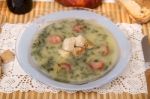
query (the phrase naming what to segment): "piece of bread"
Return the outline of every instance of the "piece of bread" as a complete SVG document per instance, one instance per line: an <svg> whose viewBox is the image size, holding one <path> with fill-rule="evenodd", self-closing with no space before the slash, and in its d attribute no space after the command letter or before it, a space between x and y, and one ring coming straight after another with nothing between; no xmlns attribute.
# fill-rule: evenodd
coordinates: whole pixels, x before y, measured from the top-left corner
<svg viewBox="0 0 150 99"><path fill-rule="evenodd" d="M138 22L141 23L145 23L149 21L150 19L150 0L118 0L119 4L123 6L124 6L124 7L129 13L131 18L132 18Z"/></svg>
<svg viewBox="0 0 150 99"><path fill-rule="evenodd" d="M0 56L0 68L2 65L2 60Z"/></svg>
<svg viewBox="0 0 150 99"><path fill-rule="evenodd" d="M15 56L14 53L9 50L7 50L3 52L0 56L2 60L3 63L7 63L13 60L14 60Z"/></svg>
<svg viewBox="0 0 150 99"><path fill-rule="evenodd" d="M146 7L146 8L150 9L150 0L135 0L135 2L136 2L142 6Z"/></svg>

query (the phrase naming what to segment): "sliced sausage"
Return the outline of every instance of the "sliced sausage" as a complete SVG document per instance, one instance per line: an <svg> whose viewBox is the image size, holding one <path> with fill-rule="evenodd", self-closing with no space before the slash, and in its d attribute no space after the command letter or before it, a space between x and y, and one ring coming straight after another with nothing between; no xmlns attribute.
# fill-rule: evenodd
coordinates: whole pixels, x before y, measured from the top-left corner
<svg viewBox="0 0 150 99"><path fill-rule="evenodd" d="M82 32L84 27L84 26L80 24L77 24L73 26L73 31L77 32L78 33Z"/></svg>
<svg viewBox="0 0 150 99"><path fill-rule="evenodd" d="M60 44L58 43L62 42L62 40L60 36L56 35L50 35L48 38L48 42L54 44Z"/></svg>
<svg viewBox="0 0 150 99"><path fill-rule="evenodd" d="M62 64L57 64L63 69L64 69L68 72L72 71L71 70L71 64L67 63L60 63Z"/></svg>
<svg viewBox="0 0 150 99"><path fill-rule="evenodd" d="M103 69L104 65L104 62L103 61L100 61L96 62L92 62L89 64L91 68L95 70L99 70Z"/></svg>

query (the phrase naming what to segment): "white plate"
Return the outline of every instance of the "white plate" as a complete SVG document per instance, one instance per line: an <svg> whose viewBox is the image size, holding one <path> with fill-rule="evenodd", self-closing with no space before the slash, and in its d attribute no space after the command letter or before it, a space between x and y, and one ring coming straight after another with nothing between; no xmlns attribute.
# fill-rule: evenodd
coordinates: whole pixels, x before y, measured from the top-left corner
<svg viewBox="0 0 150 99"><path fill-rule="evenodd" d="M83 90L90 89L94 88L99 87L111 81L121 74L127 65L131 54L131 48L129 42L123 33L119 30L115 24L114 24L109 20L107 18L92 12L87 11L83 10L72 10L70 11L62 11L51 14L44 16L41 17L34 22L28 27L26 29L17 41L16 50L18 60L22 68L29 74L34 78L50 86L54 86L52 87L68 90ZM99 79L85 84L79 85L68 84L56 81L49 78L40 72L35 68L31 65L29 57L29 51L32 39L40 28L39 27L42 23L42 25L47 23L49 21L61 19L65 19L63 18L74 18L87 19L91 19L95 20L100 24L106 28L112 33L116 40L117 41L120 52L120 57L117 62L116 66L108 73L104 76L100 78Z"/></svg>

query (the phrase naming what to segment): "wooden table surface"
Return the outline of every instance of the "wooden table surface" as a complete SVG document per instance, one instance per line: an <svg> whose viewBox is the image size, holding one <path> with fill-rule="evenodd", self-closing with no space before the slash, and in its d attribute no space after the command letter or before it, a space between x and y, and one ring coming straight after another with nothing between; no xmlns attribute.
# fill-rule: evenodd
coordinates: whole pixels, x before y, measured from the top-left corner
<svg viewBox="0 0 150 99"><path fill-rule="evenodd" d="M18 92L8 93L0 93L0 99L43 99L61 99L59 98L66 99L150 99L150 97L148 97L148 94L141 93L139 94L134 94L124 93L116 94L114 93L100 94L93 92L86 93L82 92L79 92L71 94L65 92L53 93L48 92L44 93L39 93L32 91L27 92L23 92L17 91ZM46 2L34 2L34 6L31 12L24 15L15 15L8 10L7 6L5 1L0 1L0 13L5 16L6 16L6 22L11 23L26 23L33 20L35 18L48 13L51 13L62 10L68 10L72 8L67 8L60 5L55 2L54 3ZM134 21L130 19L128 15L124 9L119 7L120 6L116 3L104 3L104 4L96 9L92 10L93 11L97 13L102 14L105 16L106 16L116 23L119 22L130 23L134 23ZM150 34L150 22L146 24L143 24L142 27L143 35ZM2 19L0 16L0 23L2 23Z"/></svg>

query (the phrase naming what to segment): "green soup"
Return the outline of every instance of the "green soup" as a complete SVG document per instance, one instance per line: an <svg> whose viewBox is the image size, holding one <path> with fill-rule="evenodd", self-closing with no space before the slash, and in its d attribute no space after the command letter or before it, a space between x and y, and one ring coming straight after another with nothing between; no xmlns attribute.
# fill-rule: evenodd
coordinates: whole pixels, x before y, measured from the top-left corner
<svg viewBox="0 0 150 99"><path fill-rule="evenodd" d="M95 80L101 77L109 71L115 66L116 60L117 62L119 52L117 44L114 38L110 32L106 29L97 23L92 20L74 19L62 19L64 20L60 20L52 22L48 25L43 28L36 36L33 40L32 46L31 49L31 54L32 58L37 66L39 67L42 72L51 78L57 81L74 84L80 84L87 83L87 82ZM66 41L66 44L64 44L65 42ZM83 41L85 42L80 42ZM78 42L79 44L76 43Z"/></svg>

